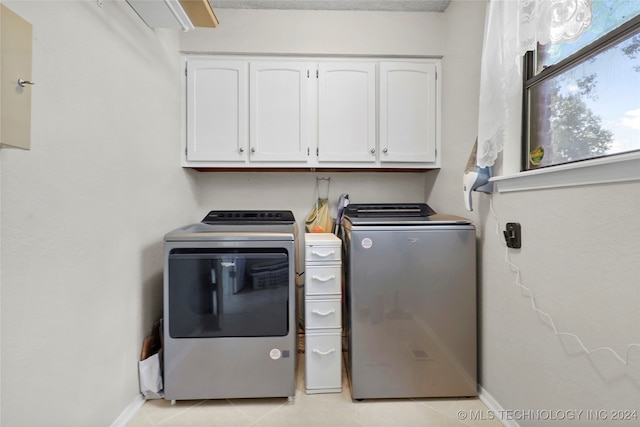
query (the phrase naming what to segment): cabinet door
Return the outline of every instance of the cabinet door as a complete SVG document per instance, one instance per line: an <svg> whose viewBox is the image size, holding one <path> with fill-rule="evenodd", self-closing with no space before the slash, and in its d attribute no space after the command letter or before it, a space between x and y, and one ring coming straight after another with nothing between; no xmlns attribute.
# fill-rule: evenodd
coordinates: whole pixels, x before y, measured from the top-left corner
<svg viewBox="0 0 640 427"><path fill-rule="evenodd" d="M308 99L309 93L309 68L308 63L267 61L250 62L250 162L306 162L308 157L309 123Z"/></svg>
<svg viewBox="0 0 640 427"><path fill-rule="evenodd" d="M380 138L380 162L435 162L436 158L437 116L437 88L436 72L437 68L435 63L416 63L382 62L380 66L380 120L379 124Z"/></svg>
<svg viewBox="0 0 640 427"><path fill-rule="evenodd" d="M2 78L0 82L0 145L26 149L30 149L31 85L27 84L23 86L18 84L19 78L31 82L32 52L32 25L0 3L0 74Z"/></svg>
<svg viewBox="0 0 640 427"><path fill-rule="evenodd" d="M247 61L242 61L204 60L188 60L187 68L187 161L210 161L247 162L248 129L247 96Z"/></svg>
<svg viewBox="0 0 640 427"><path fill-rule="evenodd" d="M318 160L336 162L376 162L375 146L376 140L375 130L376 84L375 63L320 63L319 68L319 89Z"/></svg>

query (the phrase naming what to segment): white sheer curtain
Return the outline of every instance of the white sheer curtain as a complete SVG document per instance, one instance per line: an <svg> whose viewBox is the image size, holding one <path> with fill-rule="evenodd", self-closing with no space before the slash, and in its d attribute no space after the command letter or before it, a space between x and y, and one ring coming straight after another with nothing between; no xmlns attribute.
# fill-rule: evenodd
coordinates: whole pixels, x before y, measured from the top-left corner
<svg viewBox="0 0 640 427"><path fill-rule="evenodd" d="M508 106L521 105L522 93L522 57L528 50L535 50L537 43L545 44L551 42L576 40L591 23L591 0L489 0L486 18L481 73L477 158L477 166L482 167L493 166L499 152L503 150L506 130L509 123L521 116L521 109L514 110Z"/></svg>

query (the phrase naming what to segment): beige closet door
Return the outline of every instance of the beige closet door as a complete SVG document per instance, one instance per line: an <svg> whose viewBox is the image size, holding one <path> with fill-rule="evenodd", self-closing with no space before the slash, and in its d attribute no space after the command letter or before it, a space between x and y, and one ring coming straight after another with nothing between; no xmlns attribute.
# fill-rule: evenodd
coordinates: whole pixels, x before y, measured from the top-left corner
<svg viewBox="0 0 640 427"><path fill-rule="evenodd" d="M25 149L30 149L31 84L32 50L32 25L0 3L0 142L1 146L10 146ZM24 81L21 86L19 79Z"/></svg>

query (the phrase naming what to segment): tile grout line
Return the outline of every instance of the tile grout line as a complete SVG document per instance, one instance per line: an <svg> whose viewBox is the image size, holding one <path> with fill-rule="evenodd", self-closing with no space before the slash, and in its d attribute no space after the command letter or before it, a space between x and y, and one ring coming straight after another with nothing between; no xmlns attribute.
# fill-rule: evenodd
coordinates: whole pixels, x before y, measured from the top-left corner
<svg viewBox="0 0 640 427"><path fill-rule="evenodd" d="M284 402L271 410L261 415L245 426L249 427L252 426L277 410L288 404L290 402ZM237 405L227 399L227 401L231 404L234 409L246 416L250 418L253 418L249 414L244 411Z"/></svg>
<svg viewBox="0 0 640 427"><path fill-rule="evenodd" d="M156 426L159 426L168 421L178 416L182 415L186 413L192 409L203 404L207 400L202 400L197 403L198 404L192 405L179 412L164 419L157 424L153 424Z"/></svg>

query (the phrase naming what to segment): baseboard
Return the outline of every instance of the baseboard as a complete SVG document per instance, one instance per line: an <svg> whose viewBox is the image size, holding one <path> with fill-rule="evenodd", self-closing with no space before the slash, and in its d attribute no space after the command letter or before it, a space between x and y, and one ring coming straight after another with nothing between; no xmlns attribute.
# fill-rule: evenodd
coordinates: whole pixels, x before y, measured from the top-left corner
<svg viewBox="0 0 640 427"><path fill-rule="evenodd" d="M478 397L482 403L483 403L487 406L488 410L492 412L495 416L495 418L499 420L504 427L520 427L516 421L512 420L504 420L500 415L505 413L504 409L493 396L480 386L478 386L479 390L479 394Z"/></svg>
<svg viewBox="0 0 640 427"><path fill-rule="evenodd" d="M146 400L140 392L132 401L122 412L118 417L111 425L110 427L125 427L128 423L140 409L144 404Z"/></svg>

